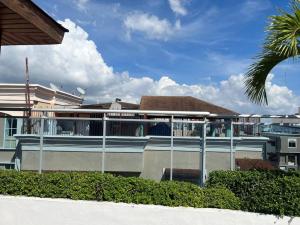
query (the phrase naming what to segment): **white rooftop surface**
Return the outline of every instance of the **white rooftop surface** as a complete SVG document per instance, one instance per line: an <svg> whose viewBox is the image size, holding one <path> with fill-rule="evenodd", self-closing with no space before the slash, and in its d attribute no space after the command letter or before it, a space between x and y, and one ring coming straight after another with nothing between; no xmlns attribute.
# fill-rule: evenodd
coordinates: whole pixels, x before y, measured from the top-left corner
<svg viewBox="0 0 300 225"><path fill-rule="evenodd" d="M77 201L61 199L46 199L23 197L0 196L0 224L13 225L55 225L97 225L101 224L106 225L221 225L238 225L242 224L249 225L300 225L300 218L278 217L271 215L264 215L239 211L215 209L200 209L179 207L175 208L161 206L128 204L122 203L101 202L87 201Z"/></svg>

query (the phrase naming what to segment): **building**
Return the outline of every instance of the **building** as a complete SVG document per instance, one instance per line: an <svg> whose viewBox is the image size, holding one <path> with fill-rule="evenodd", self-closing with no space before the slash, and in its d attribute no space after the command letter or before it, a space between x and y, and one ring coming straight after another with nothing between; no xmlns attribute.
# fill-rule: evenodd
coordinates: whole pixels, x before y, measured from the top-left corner
<svg viewBox="0 0 300 225"><path fill-rule="evenodd" d="M47 109L39 109L39 113L48 113L48 117L39 120L38 125L45 123L44 132L40 133L40 125L30 134L19 133L14 136L18 141L16 152L10 160L20 159L20 170L69 171L102 171L157 180L168 179L172 170L174 179L178 177L183 180L198 180L202 165L205 166L207 175L210 171L234 169L235 159L244 158L261 159L264 146L268 138L257 136L253 132L247 133L238 123L237 113L227 109L193 98L169 97L165 98L160 96L157 100L165 99L165 104L170 106L162 110L158 108L159 104L155 102L155 98L151 98L153 108L145 108L145 98L143 97L140 105L125 103L119 100L108 103L81 106L76 109L53 109L50 115ZM205 159L207 163L203 164L203 148L206 153ZM182 108L178 108L178 101L182 103ZM204 136L204 123L206 127ZM177 107L172 108L172 104ZM185 111L185 109L194 111ZM174 103L170 104L169 100Z"/></svg>
<svg viewBox="0 0 300 225"><path fill-rule="evenodd" d="M300 133L296 134L297 133L279 133L271 132L262 134L270 139L267 143L266 148L266 158L273 163L273 165L280 169L285 170L293 169L295 170L300 169Z"/></svg>
<svg viewBox="0 0 300 225"><path fill-rule="evenodd" d="M24 118L24 111L27 107L25 100L25 95L26 89L24 84L5 84L1 83L0 86L0 149L6 150L9 149L15 149L16 145L16 141L14 135L22 132L25 120ZM52 89L41 85L35 84L30 84L30 109L41 109L64 108L74 108L79 106L82 102L82 98L66 92ZM39 113L33 113L32 116L35 117L39 117L42 115ZM32 126L34 126L34 121L32 121Z"/></svg>
<svg viewBox="0 0 300 225"><path fill-rule="evenodd" d="M207 111L213 114L217 114L221 115L225 117L228 116L239 115L239 113L233 111L217 105L189 96L142 96L140 103L140 110L150 110L173 111Z"/></svg>
<svg viewBox="0 0 300 225"><path fill-rule="evenodd" d="M52 89L38 84L30 84L29 88L30 96L30 108L54 108L58 107L60 108L71 107L75 108L80 106L82 102L82 98L72 94L63 91L57 90ZM20 110L19 112L18 109L24 109L27 107L25 97L26 88L24 84L12 84L0 83L0 112L8 114L14 116L23 116L23 114ZM5 110L6 108L10 111Z"/></svg>

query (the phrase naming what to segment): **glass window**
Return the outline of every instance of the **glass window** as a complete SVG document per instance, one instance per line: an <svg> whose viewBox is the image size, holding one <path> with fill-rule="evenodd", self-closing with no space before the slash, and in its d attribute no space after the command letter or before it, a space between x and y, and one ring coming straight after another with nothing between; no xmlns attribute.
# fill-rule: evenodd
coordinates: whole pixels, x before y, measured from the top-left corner
<svg viewBox="0 0 300 225"><path fill-rule="evenodd" d="M5 129L4 131L5 133L3 147L6 148L15 148L16 142L15 138L13 137L16 133L17 135L17 119L15 118L6 118L5 125Z"/></svg>
<svg viewBox="0 0 300 225"><path fill-rule="evenodd" d="M288 158L288 165L295 165L296 161L295 159L295 155L289 155Z"/></svg>
<svg viewBox="0 0 300 225"><path fill-rule="evenodd" d="M297 140L295 139L288 139L288 147L291 148L296 148L297 146Z"/></svg>

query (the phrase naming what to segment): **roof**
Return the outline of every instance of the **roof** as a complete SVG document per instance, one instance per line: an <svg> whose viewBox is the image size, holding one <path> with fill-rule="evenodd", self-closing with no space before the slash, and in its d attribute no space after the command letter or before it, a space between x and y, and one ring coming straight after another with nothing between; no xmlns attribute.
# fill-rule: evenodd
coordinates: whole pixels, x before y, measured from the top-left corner
<svg viewBox="0 0 300 225"><path fill-rule="evenodd" d="M66 92L62 90L55 90L49 87L44 86L39 84L29 84L30 88L37 88L42 90L45 91L56 93L61 95L68 96L81 101L83 97L77 96L68 92ZM15 83L0 83L0 90L3 89L17 89L24 88L25 90L25 84Z"/></svg>
<svg viewBox="0 0 300 225"><path fill-rule="evenodd" d="M62 42L64 35L64 33L68 31L34 3L30 0L0 0L0 35L1 45L31 45L54 44L58 44Z"/></svg>
<svg viewBox="0 0 300 225"><path fill-rule="evenodd" d="M37 84L30 84L30 101L31 105L35 105L41 103L52 104L56 106L64 106L71 107L80 105L82 102L82 98L73 94L58 90L56 90ZM9 107L14 109L19 108L24 108L25 104L26 104L25 99L25 93L26 91L25 84L10 84L0 83L0 108L3 110L4 107L7 111Z"/></svg>
<svg viewBox="0 0 300 225"><path fill-rule="evenodd" d="M110 102L108 103L91 104L87 105L82 105L81 108L86 109L109 109L112 103L113 102ZM137 104L130 103L124 102L120 102L122 101L118 102L121 106L123 110L134 110L139 109L139 105Z"/></svg>
<svg viewBox="0 0 300 225"><path fill-rule="evenodd" d="M238 113L220 106L215 105L199 99L189 96L142 96L140 106L140 110L151 110L174 111L205 111L216 114L225 115L238 115Z"/></svg>
<svg viewBox="0 0 300 225"><path fill-rule="evenodd" d="M241 170L247 170L260 169L269 170L273 170L275 169L271 162L269 161L264 160L260 159L249 159L246 158L242 159L236 159L236 166Z"/></svg>

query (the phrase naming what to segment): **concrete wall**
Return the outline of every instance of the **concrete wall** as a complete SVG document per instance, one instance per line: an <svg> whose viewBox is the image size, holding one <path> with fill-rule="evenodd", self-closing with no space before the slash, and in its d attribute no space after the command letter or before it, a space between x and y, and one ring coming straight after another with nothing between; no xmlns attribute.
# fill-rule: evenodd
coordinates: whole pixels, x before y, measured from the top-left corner
<svg viewBox="0 0 300 225"><path fill-rule="evenodd" d="M146 150L144 153L144 168L142 173L142 177L149 178L157 180L161 179L163 175L163 168L170 168L170 161L171 157L170 151L160 151ZM179 151L175 151L173 157L173 168L184 169L194 169L199 170L201 167L201 156L199 151L197 152ZM230 154L222 152L206 152L207 159L206 157L207 173L208 173L214 170L226 170L230 169Z"/></svg>
<svg viewBox="0 0 300 225"><path fill-rule="evenodd" d="M144 178L158 180L162 179L165 168L170 168L170 151L157 151L147 150L143 153L121 153L105 152L105 171L114 172L136 172L141 173L140 176ZM48 171L101 171L102 163L102 153L98 152L69 152L45 151L43 154L43 170ZM174 155L173 168L186 169L194 169L199 170L201 167L201 156L199 152L174 151ZM222 152L207 152L207 156L206 160L207 164L207 173L208 173L214 170L225 170L230 169L230 154ZM39 151L23 151L22 153L21 170L30 170L37 171L39 168Z"/></svg>
<svg viewBox="0 0 300 225"><path fill-rule="evenodd" d="M254 151L236 151L235 156L235 158L240 158L240 159L244 158L255 159L261 159L262 157L262 152Z"/></svg>
<svg viewBox="0 0 300 225"><path fill-rule="evenodd" d="M170 151L160 151L146 150L144 153L144 166L143 171L141 175L142 177L157 180L161 180L164 171L162 170L165 168L170 168ZM199 152L184 152L176 151L174 152L173 161L173 168L195 169L199 169L200 161L200 159Z"/></svg>
<svg viewBox="0 0 300 225"><path fill-rule="evenodd" d="M110 172L117 172L121 173L132 172L142 177L157 180L161 180L164 175L164 170L171 167L170 162L171 155L170 146L170 139L163 137L156 137L142 138L134 137L130 138L114 137L108 137L106 141L105 160L105 171ZM42 169L46 171L101 171L102 165L102 137L66 136L45 136L43 144L43 164ZM199 170L201 167L201 142L199 138L179 138L174 140L174 146L173 169L188 169ZM206 164L207 174L214 170L226 170L230 169L230 138L212 140L211 138L207 143L206 154ZM22 170L39 170L40 147L39 136L29 136L27 135L18 137L19 141L18 149L19 149ZM256 140L245 140L240 139L234 141L234 158L253 158L262 159L262 152L263 142Z"/></svg>
<svg viewBox="0 0 300 225"><path fill-rule="evenodd" d="M13 162L16 154L16 151L9 149L10 150L6 149L1 149L0 152L0 162Z"/></svg>
<svg viewBox="0 0 300 225"><path fill-rule="evenodd" d="M43 152L43 170L62 171L101 171L102 165L102 152L70 152L48 151ZM115 171L142 172L142 153L110 153L105 153L105 170L111 172ZM39 151L23 151L22 153L21 170L38 170L39 166Z"/></svg>

